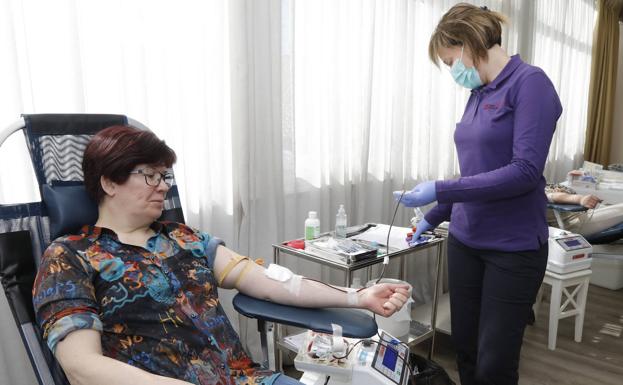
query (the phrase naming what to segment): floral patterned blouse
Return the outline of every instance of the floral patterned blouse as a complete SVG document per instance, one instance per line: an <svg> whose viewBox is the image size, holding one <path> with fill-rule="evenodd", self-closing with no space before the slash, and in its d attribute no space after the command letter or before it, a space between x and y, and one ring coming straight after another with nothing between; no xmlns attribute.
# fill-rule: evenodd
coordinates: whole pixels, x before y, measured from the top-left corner
<svg viewBox="0 0 623 385"><path fill-rule="evenodd" d="M217 246L223 244L221 240L178 223L156 222L151 227L157 233L149 239L145 248L122 243L114 232L108 229L91 226L83 227L80 234L58 238L49 246L44 254L33 289L33 301L37 319L49 347L53 352L58 342L71 332L80 329L93 329L101 332L102 349L105 355L152 373L183 380L196 384L271 384L279 374L260 370L244 351L238 337L219 302L213 267Z"/></svg>

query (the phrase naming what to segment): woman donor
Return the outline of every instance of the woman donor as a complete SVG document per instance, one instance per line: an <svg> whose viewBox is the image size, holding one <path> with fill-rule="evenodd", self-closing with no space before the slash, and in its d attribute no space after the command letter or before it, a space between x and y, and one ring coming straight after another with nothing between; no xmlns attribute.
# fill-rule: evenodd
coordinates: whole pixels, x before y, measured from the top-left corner
<svg viewBox="0 0 623 385"><path fill-rule="evenodd" d="M172 166L176 159L174 151L152 133L127 126L113 126L98 132L87 145L83 160L84 181L87 192L98 205L98 219L94 226L84 226L79 234L61 237L52 242L44 254L34 286L33 298L37 319L47 343L72 384L274 384L301 384L286 375L258 369L245 352L239 339L219 302L217 287L236 289L248 295L278 303L308 307L360 307L388 317L407 301L408 285L377 285L355 293L347 293L321 283L294 275L288 270L272 264L266 269L229 249L217 238L179 223L159 222L166 195L173 182ZM280 273L277 278L269 271L274 267Z"/></svg>
<svg viewBox="0 0 623 385"><path fill-rule="evenodd" d="M556 123L562 111L561 103L551 81L541 69L523 62L518 55L510 57L501 46L501 32L505 17L486 8L460 3L449 9L439 22L430 39L428 56L437 65L443 62L456 82L472 91L464 113L454 132L461 176L452 180L425 181L403 195L401 201L407 207L419 207L437 200L437 206L427 213L412 239L445 220L450 220L448 247L448 265L452 336L457 355L459 375L462 385L483 384L518 384L518 366L524 330L546 267L548 231L546 212L545 180L542 174ZM396 199L400 199L402 192L394 192Z"/></svg>

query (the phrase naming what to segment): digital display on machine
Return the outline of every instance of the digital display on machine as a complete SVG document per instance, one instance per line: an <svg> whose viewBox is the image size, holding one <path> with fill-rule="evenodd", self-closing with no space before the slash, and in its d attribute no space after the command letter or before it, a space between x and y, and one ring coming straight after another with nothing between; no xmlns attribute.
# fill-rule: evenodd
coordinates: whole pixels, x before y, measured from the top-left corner
<svg viewBox="0 0 623 385"><path fill-rule="evenodd" d="M579 240L575 239L569 239L571 240L566 240L564 243L568 246L570 247L579 246L581 245L581 242Z"/></svg>
<svg viewBox="0 0 623 385"><path fill-rule="evenodd" d="M572 237L567 237L555 240L564 250L568 251L582 249L590 246L583 238L576 236Z"/></svg>
<svg viewBox="0 0 623 385"><path fill-rule="evenodd" d="M402 384L403 375L406 370L405 360L409 353L409 347L385 332L381 334L380 342L376 349L372 364L372 368L384 376L396 385Z"/></svg>
<svg viewBox="0 0 623 385"><path fill-rule="evenodd" d="M386 348L385 354L382 361L383 366L393 371L395 368L398 356L398 353L394 350L388 347Z"/></svg>

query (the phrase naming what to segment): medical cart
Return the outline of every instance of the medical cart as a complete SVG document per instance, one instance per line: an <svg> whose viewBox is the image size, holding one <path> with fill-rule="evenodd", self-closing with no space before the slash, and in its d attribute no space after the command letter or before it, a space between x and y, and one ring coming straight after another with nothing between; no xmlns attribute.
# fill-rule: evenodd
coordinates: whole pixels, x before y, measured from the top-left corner
<svg viewBox="0 0 623 385"><path fill-rule="evenodd" d="M435 282L430 314L430 322L423 323L412 319L407 344L412 346L426 340L431 339L429 351L429 359L434 354L435 328L430 325L436 325L437 305L440 292L444 245L446 238L437 234L433 239L426 243L410 248L399 250L390 247L388 257L392 260L398 258L400 262L400 279L406 281L408 259L428 255L422 251L432 248L436 248ZM386 254L380 254L374 257L357 261L346 261L334 258L329 258L315 254L310 251L288 247L285 242L281 244L273 245L273 251L274 263L282 265L287 258L295 258L313 262L344 273L344 286L350 287L353 280L353 273L367 268L367 281L376 278L372 276L370 267L382 263ZM293 351L291 347L282 341L282 329L280 325L275 325L272 335L274 343L273 347L274 361L276 370L281 370L282 354L284 350ZM369 224L351 227L348 230L348 236L352 236L377 224ZM320 234L327 235L331 233Z"/></svg>

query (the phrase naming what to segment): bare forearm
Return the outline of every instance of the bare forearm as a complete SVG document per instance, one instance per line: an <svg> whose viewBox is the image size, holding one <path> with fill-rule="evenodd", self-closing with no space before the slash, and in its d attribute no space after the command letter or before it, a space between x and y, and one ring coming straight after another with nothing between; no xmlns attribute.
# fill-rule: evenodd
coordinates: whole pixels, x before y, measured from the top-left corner
<svg viewBox="0 0 623 385"><path fill-rule="evenodd" d="M355 305L349 305L348 296L346 292L328 286L322 283L303 279L294 276L286 282L281 282L270 278L264 273L266 269L250 261L242 261L227 273L220 273L227 270L225 267L236 254L232 251L222 246L217 249L216 267L217 277L223 275L221 287L229 289L236 288L243 293L253 297L269 300L273 302L304 307L346 307ZM351 293L351 303L353 302Z"/></svg>
<svg viewBox="0 0 623 385"><path fill-rule="evenodd" d="M187 382L155 375L120 361L104 356L102 352L99 332L91 329L82 329L70 333L57 344L55 355L72 385L106 385L110 384L129 385L149 384L166 385L189 385Z"/></svg>
<svg viewBox="0 0 623 385"><path fill-rule="evenodd" d="M256 268L258 273L253 280L245 280L244 284L240 285L239 289L247 294L258 298L262 298L274 302L289 305L294 305L304 307L356 307L358 304L359 293L348 294L342 290L347 290L338 286L337 290L322 283L305 279L301 279L300 284L297 288L292 288L289 282L281 282L273 280L264 276L263 272L259 273L261 268Z"/></svg>
<svg viewBox="0 0 623 385"><path fill-rule="evenodd" d="M560 192L555 192L551 195L553 203L572 204L580 204L582 196L581 195L564 193Z"/></svg>
<svg viewBox="0 0 623 385"><path fill-rule="evenodd" d="M110 384L129 385L147 384L170 385L188 385L189 383L171 378L155 375L117 360L104 356L95 355L83 357L79 366L72 367L68 370L65 370L72 385L106 385Z"/></svg>
<svg viewBox="0 0 623 385"><path fill-rule="evenodd" d="M236 288L241 292L256 298L264 299L277 303L302 307L357 307L367 309L384 316L388 316L399 310L407 300L410 288L408 284L392 284L374 285L358 292L340 287L332 287L321 282L305 279L278 265L272 265L265 269L248 260L241 262L237 259L232 251L223 247L219 247L215 263L215 271L223 288ZM233 263L239 263L232 269L227 268Z"/></svg>
<svg viewBox="0 0 623 385"><path fill-rule="evenodd" d="M72 385L106 385L111 384L126 385L152 384L163 385L190 385L187 382L166 377L155 375L117 360L101 355L89 355L82 356L79 365L64 365L63 367Z"/></svg>

